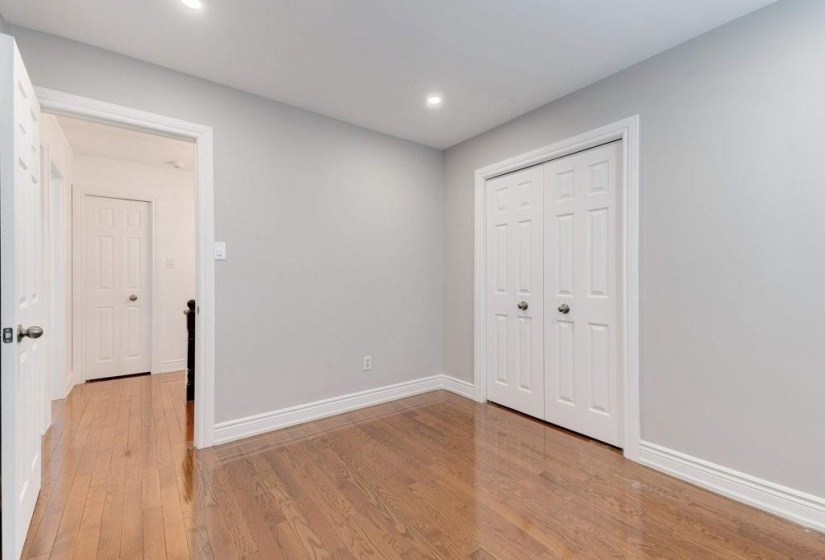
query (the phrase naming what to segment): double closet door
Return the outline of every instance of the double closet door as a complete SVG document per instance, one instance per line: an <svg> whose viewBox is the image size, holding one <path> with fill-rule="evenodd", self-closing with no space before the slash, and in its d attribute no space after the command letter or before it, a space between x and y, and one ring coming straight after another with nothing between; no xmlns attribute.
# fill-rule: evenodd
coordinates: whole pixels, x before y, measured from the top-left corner
<svg viewBox="0 0 825 560"><path fill-rule="evenodd" d="M619 353L622 294L620 282L621 218L621 142L614 142L487 181L487 391L489 400L605 442L621 447L621 357Z"/></svg>

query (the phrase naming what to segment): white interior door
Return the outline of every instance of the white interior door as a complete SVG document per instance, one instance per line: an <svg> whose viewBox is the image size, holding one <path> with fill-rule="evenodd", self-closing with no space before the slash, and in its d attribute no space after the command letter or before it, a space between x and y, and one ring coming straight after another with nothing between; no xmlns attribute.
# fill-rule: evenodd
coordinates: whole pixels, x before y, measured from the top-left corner
<svg viewBox="0 0 825 560"><path fill-rule="evenodd" d="M545 164L545 196L546 220L544 249L546 314L545 321L546 420L572 430L614 445L621 446L619 327L621 293L619 283L620 217L618 201L621 177L621 142L615 142Z"/></svg>
<svg viewBox="0 0 825 560"><path fill-rule="evenodd" d="M543 333L543 270L542 266L543 170L541 165L492 179L487 182L487 368L488 400L541 418L544 412Z"/></svg>
<svg viewBox="0 0 825 560"><path fill-rule="evenodd" d="M0 35L0 282L2 286L0 308L3 331L0 359L2 364L2 554L4 558L19 558L41 484L41 436L45 395L44 351L37 330L46 316L42 294L44 264L42 211L43 197L41 173L39 130L40 108L14 40L6 35ZM23 336L18 339L18 324L22 327Z"/></svg>
<svg viewBox="0 0 825 560"><path fill-rule="evenodd" d="M151 204L147 202L85 195L83 244L84 258L84 375L87 380L147 372L151 372L151 267L152 257Z"/></svg>

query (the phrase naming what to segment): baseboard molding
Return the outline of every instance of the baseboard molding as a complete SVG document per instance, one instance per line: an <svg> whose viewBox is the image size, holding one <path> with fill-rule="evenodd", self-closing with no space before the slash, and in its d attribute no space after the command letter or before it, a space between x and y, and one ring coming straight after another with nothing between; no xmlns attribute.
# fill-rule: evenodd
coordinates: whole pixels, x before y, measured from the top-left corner
<svg viewBox="0 0 825 560"><path fill-rule="evenodd" d="M71 371L67 377L66 380L65 395L61 398L68 398L68 397L75 385L77 385L80 381L78 373L75 371Z"/></svg>
<svg viewBox="0 0 825 560"><path fill-rule="evenodd" d="M166 373L177 372L182 371L186 369L186 359L178 359L176 360L169 360L161 361L160 365L160 369L155 373Z"/></svg>
<svg viewBox="0 0 825 560"><path fill-rule="evenodd" d="M825 532L825 499L783 486L654 444L642 441L640 447L639 462L645 465L714 492L785 518L810 528Z"/></svg>
<svg viewBox="0 0 825 560"><path fill-rule="evenodd" d="M435 390L443 389L472 399L473 389L472 384L442 374L429 377L349 394L237 419L216 424L214 432L214 441L216 445L230 442L298 424L400 399Z"/></svg>
<svg viewBox="0 0 825 560"><path fill-rule="evenodd" d="M473 383L458 379L448 375L442 375L442 388L458 395L472 400L475 398L474 391L474 387Z"/></svg>

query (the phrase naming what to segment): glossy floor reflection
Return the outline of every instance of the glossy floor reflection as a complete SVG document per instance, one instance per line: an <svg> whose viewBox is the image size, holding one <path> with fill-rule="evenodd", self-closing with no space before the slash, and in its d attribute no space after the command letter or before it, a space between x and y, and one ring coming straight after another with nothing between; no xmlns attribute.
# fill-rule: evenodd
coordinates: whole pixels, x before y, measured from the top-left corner
<svg viewBox="0 0 825 560"><path fill-rule="evenodd" d="M825 558L825 536L623 460L618 451L493 405L480 405L445 392L435 392L287 429L197 453L191 449L191 411L185 407L183 373L98 382L76 387L69 399L56 405L54 425L44 440L44 483L24 552L25 558L289 558L692 558Z"/></svg>

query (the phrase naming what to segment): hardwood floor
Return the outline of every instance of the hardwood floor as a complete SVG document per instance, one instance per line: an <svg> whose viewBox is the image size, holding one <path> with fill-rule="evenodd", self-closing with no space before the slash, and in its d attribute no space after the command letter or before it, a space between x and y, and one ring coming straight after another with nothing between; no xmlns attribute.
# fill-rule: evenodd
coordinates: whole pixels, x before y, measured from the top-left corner
<svg viewBox="0 0 825 560"><path fill-rule="evenodd" d="M695 559L780 558L825 559L825 536L627 461L616 450L493 405L480 405L442 390L202 451L191 450L191 412L185 406L183 373L97 382L76 387L68 399L55 404L55 423L44 439L44 481L24 551L24 558L215 558L219 559L382 558L514 558L688 558Z"/></svg>

